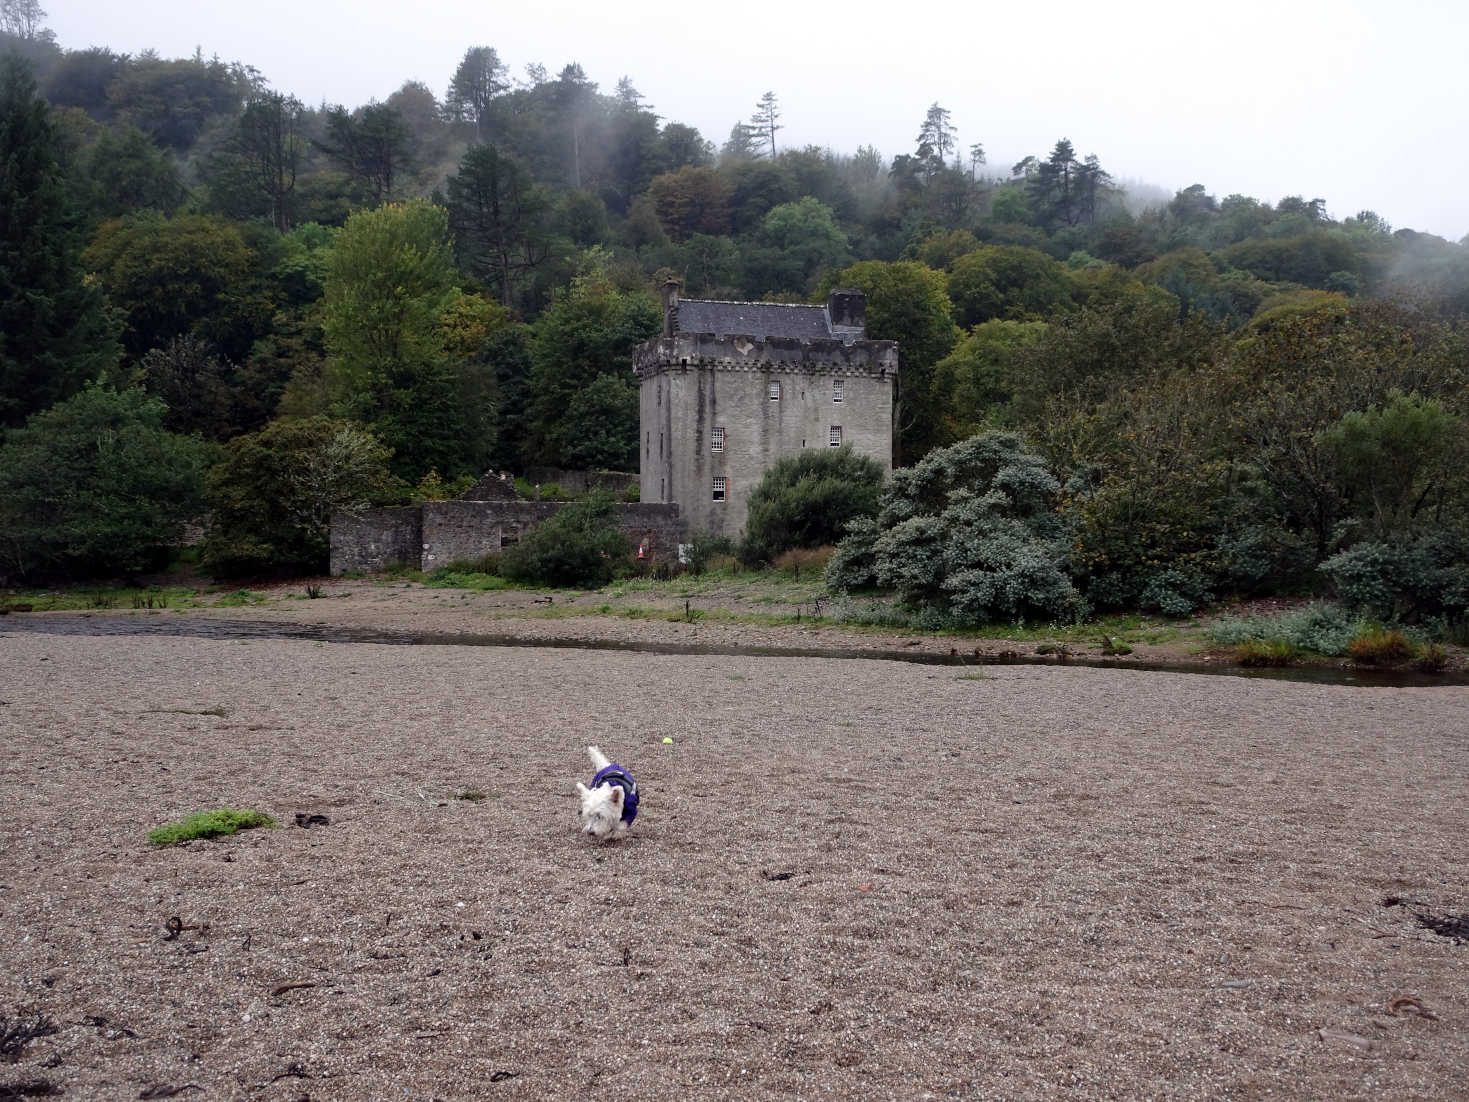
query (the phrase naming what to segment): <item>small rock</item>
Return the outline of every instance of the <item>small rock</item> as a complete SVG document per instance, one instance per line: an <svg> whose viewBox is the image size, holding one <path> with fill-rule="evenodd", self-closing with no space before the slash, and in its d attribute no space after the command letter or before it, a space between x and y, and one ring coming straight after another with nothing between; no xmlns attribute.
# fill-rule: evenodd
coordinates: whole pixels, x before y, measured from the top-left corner
<svg viewBox="0 0 1469 1102"><path fill-rule="evenodd" d="M1374 1046L1374 1042L1369 1038L1343 1030L1329 1029L1320 1029L1318 1033L1323 1042L1335 1042L1358 1048L1364 1051L1371 1050Z"/></svg>

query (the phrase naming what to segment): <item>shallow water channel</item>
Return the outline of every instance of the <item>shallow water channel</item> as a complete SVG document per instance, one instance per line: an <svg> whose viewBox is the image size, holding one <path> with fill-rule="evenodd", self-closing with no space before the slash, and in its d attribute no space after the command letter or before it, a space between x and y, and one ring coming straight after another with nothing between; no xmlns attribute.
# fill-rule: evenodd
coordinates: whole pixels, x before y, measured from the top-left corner
<svg viewBox="0 0 1469 1102"><path fill-rule="evenodd" d="M1251 668L1209 663L1167 664L1089 657L1022 656L1010 657L936 654L903 650L857 650L832 648L653 643L605 640L533 639L507 634L420 632L317 624L303 625L271 621L233 620L173 615L119 616L80 614L15 614L0 616L0 633L27 633L69 636L159 636L230 640L302 640L311 642L416 646L516 647L597 650L670 655L711 655L879 660L943 666L1027 665L1062 666L1240 677L1362 687L1433 687L1469 685L1469 674L1427 674L1415 671L1330 667Z"/></svg>

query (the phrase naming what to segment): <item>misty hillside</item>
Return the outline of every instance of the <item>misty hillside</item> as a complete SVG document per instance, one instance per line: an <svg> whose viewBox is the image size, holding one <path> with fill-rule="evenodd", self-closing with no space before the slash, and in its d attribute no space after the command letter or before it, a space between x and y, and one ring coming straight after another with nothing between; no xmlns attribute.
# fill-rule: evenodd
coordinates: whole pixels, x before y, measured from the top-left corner
<svg viewBox="0 0 1469 1102"><path fill-rule="evenodd" d="M1469 310L1469 247L1391 224L1391 211L1332 217L1329 196L1290 196L1268 204L1209 180L1173 193L1117 180L1082 135L1049 135L1017 163L991 164L981 144L958 144L948 110L934 102L906 150L787 148L778 88L751 102L749 116L710 136L676 121L678 104L647 104L632 73L608 90L588 80L579 64L512 69L491 45L471 45L437 87L409 81L382 102L303 104L242 60L66 49L39 23L10 18L1 37L0 124L10 164L0 207L13 212L0 253L6 343L0 346L0 477L35 538L11 553L11 573L84 573L116 565L111 536L85 548L43 519L45 446L88 421L149 426L168 470L194 470L194 488L131 486L134 500L167 492L216 517L205 555L220 572L320 563L321 533L275 532L260 510L269 457L351 441L354 501L449 495L489 468L519 473L532 465L637 470L639 428L630 349L659 329L655 288L672 275L688 297L818 302L836 285L868 293L868 336L900 341L902 364L894 459L906 467L994 432L1015 433L1050 487L1026 507L1050 518L1044 558L1080 596L1066 608L1147 607L1186 611L1220 594L1320 590L1341 554L1378 547L1400 573L1389 613L1453 620L1469 601L1447 598L1464 567L1466 315ZM159 551L181 518L168 510L134 518L139 546Z"/></svg>

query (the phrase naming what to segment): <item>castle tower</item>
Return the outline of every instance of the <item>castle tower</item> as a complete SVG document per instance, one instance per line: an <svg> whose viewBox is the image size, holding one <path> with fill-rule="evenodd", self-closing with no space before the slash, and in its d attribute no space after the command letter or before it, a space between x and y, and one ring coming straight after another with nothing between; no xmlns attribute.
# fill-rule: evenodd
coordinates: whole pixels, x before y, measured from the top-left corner
<svg viewBox="0 0 1469 1102"><path fill-rule="evenodd" d="M771 464L805 449L849 445L892 469L894 398L898 373L897 343L865 339L865 294L854 290L834 290L825 306L680 299L676 280L663 286L664 332L634 351L634 370L640 385L640 500L678 503L687 535L706 533L738 538L744 527L750 495Z"/></svg>

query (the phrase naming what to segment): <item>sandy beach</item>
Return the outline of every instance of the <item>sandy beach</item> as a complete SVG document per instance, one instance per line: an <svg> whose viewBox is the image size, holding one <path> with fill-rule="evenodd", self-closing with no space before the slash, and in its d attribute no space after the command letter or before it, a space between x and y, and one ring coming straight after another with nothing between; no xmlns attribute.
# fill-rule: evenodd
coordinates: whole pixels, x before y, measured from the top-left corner
<svg viewBox="0 0 1469 1102"><path fill-rule="evenodd" d="M1321 685L1139 670L1012 665L934 666L885 660L607 652L541 645L487 647L42 634L0 625L0 797L6 810L0 854L0 1010L6 1027L55 1026L0 1052L0 1098L134 1099L945 1098L990 1099L1448 1099L1469 1096L1469 946L1424 924L1469 913L1469 689ZM588 779L591 741L638 776L643 809L627 841L599 845L576 832L574 782ZM467 631L458 598L300 603L300 620ZM149 829L218 806L261 809L281 824L217 840L154 848ZM616 629L655 643L713 626L623 622Z"/></svg>

